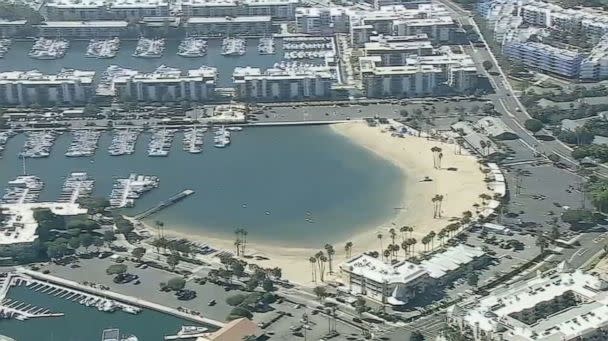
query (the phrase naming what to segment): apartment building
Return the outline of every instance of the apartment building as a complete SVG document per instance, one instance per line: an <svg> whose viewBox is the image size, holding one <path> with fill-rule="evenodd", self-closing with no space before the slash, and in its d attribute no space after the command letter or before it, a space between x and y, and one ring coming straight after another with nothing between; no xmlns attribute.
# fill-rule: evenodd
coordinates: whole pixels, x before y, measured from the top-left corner
<svg viewBox="0 0 608 341"><path fill-rule="evenodd" d="M418 265L404 260L394 264L389 264L379 259L363 254L354 257L339 265L342 281L345 285L345 290L354 295L364 295L372 299L394 305L400 305L407 304L411 299L423 294L428 290L439 289L464 273L470 268L477 268L486 264L488 259L482 250L463 245L458 245L435 255Z"/></svg>
<svg viewBox="0 0 608 341"><path fill-rule="evenodd" d="M87 20L118 20L139 19L145 17L162 17L169 16L169 3L165 0L114 0L110 1L102 0L51 0L45 2L41 9L41 13L47 20L54 21Z"/></svg>
<svg viewBox="0 0 608 341"><path fill-rule="evenodd" d="M184 100L201 102L214 98L217 75L217 69L210 67L203 67L183 72L179 69L165 66L161 66L153 72L149 73L142 73L131 70L120 70L120 72L114 72L115 76L110 80L113 92L108 93L123 99L128 99L143 102L158 102L179 101Z"/></svg>
<svg viewBox="0 0 608 341"><path fill-rule="evenodd" d="M19 71L4 72L0 73L0 103L14 105L30 105L34 104L47 105L84 104L90 101L94 96L93 80L95 73L94 71L85 71L68 69L64 69L56 74L44 74L36 70L23 72Z"/></svg>
<svg viewBox="0 0 608 341"><path fill-rule="evenodd" d="M324 35L338 33L348 33L350 26L350 10L345 7L297 7L295 15L296 25L296 29L298 33L317 35Z"/></svg>
<svg viewBox="0 0 608 341"><path fill-rule="evenodd" d="M579 78L583 80L596 80L596 81L608 79L608 40L605 40L594 47L590 54L588 55L581 61L579 73Z"/></svg>
<svg viewBox="0 0 608 341"><path fill-rule="evenodd" d="M192 17L188 19L185 25L186 31L189 35L210 36L218 36L222 37L227 36L266 36L272 34L272 20L270 16L243 16L239 17Z"/></svg>
<svg viewBox="0 0 608 341"><path fill-rule="evenodd" d="M220 17L259 16L269 16L274 20L294 20L297 6L299 2L298 0L204 0L184 0L181 4L181 11L183 16L190 17Z"/></svg>
<svg viewBox="0 0 608 341"><path fill-rule="evenodd" d="M277 100L310 99L315 99L330 98L332 94L331 90L331 86L335 79L335 70L327 66L288 66L271 68L264 71L258 68L246 67L236 67L233 74L233 79L236 92L236 97L242 100L258 101Z"/></svg>
<svg viewBox="0 0 608 341"><path fill-rule="evenodd" d="M381 56L360 57L360 66L361 78L365 96L372 98L385 97L420 97L433 95L438 83L437 80L442 72L440 68L430 65L421 65L381 66Z"/></svg>
<svg viewBox="0 0 608 341"><path fill-rule="evenodd" d="M419 5L420 4L427 4L431 2L431 0L363 0L367 3L373 6L374 8L379 9L384 6L397 5L401 5L410 7Z"/></svg>
<svg viewBox="0 0 608 341"><path fill-rule="evenodd" d="M78 38L76 39L96 38L119 37L125 36L129 32L128 21L118 21L104 20L102 21L46 21L36 27L40 36L45 37Z"/></svg>
<svg viewBox="0 0 608 341"><path fill-rule="evenodd" d="M580 64L584 57L580 52L572 50L558 48L546 44L534 42L512 42L503 46L503 52L509 59L520 62L528 67L568 78L576 78L579 74Z"/></svg>
<svg viewBox="0 0 608 341"><path fill-rule="evenodd" d="M350 29L351 41L354 46L361 46L365 43L370 41L370 37L378 35L392 35L405 36L421 34L426 34L429 39L434 42L450 42L454 31L458 26L449 15L446 9L442 5L432 4L421 4L414 8L409 8L402 6L387 6L383 7L379 10L370 12L357 12L351 15Z"/></svg>
<svg viewBox="0 0 608 341"><path fill-rule="evenodd" d="M384 40L365 43L364 48L364 52L365 56L381 56L380 66L397 66L406 64L408 58L413 55L420 56L425 56L432 55L434 50L430 41L390 41Z"/></svg>
<svg viewBox="0 0 608 341"><path fill-rule="evenodd" d="M607 284L598 277L578 271L572 271L566 263L561 263L557 270L542 274L530 279L496 290L466 307L454 306L449 309L448 316L450 323L461 330L461 334L469 339L478 341L495 340L541 341L564 340L607 340L605 331L608 326L608 302L606 294Z"/></svg>

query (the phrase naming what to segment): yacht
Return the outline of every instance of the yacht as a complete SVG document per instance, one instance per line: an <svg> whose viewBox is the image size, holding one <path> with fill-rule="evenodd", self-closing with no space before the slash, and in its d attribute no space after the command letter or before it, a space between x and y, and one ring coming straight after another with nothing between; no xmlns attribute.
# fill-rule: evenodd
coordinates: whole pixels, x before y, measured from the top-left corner
<svg viewBox="0 0 608 341"><path fill-rule="evenodd" d="M236 38L224 38L222 44L222 50L221 54L229 56L240 56L245 54L246 50L246 42L244 39Z"/></svg>
<svg viewBox="0 0 608 341"><path fill-rule="evenodd" d="M91 39L87 48L86 57L102 59L112 58L115 57L119 49L120 42L119 38L116 37L111 39Z"/></svg>
<svg viewBox="0 0 608 341"><path fill-rule="evenodd" d="M178 52L176 53L180 56L193 58L194 57L201 57L205 55L207 51L207 41L201 38L192 37L188 37L182 41L178 47Z"/></svg>
<svg viewBox="0 0 608 341"><path fill-rule="evenodd" d="M134 53L133 54L134 57L147 58L158 58L162 57L162 54L165 48L165 39L154 39L140 38L138 42Z"/></svg>

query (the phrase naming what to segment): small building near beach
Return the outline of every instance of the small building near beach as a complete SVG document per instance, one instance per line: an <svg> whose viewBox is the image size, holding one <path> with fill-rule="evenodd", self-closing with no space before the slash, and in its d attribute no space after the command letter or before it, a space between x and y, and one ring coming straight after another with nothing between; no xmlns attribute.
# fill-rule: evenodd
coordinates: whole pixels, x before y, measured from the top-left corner
<svg viewBox="0 0 608 341"><path fill-rule="evenodd" d="M342 279L345 286L344 290L353 295L363 295L371 299L394 305L402 305L406 304L417 296L432 288L436 289L446 284L465 273L467 269L478 268L486 264L488 258L484 252L479 248L470 247L465 245L458 245L436 254L418 264L406 261L402 261L392 264L365 254L358 255L348 260L340 265Z"/></svg>
<svg viewBox="0 0 608 341"><path fill-rule="evenodd" d="M240 318L229 322L223 327L217 331L208 335L208 336L199 337L196 341L223 341L248 340L256 340L263 334L259 327L252 321L246 318Z"/></svg>

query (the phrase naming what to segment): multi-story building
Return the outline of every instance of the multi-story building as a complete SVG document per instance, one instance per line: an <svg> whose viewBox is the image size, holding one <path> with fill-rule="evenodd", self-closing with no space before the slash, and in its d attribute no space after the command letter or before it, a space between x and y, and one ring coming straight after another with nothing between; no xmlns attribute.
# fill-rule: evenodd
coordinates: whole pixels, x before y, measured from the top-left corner
<svg viewBox="0 0 608 341"><path fill-rule="evenodd" d="M0 19L0 38L12 38L10 37L20 36L24 33L28 26L26 20L6 20Z"/></svg>
<svg viewBox="0 0 608 341"><path fill-rule="evenodd" d="M115 21L105 20L103 21L46 21L37 26L36 27L40 36L45 37L79 38L114 37L121 37L127 34L129 29L127 21Z"/></svg>
<svg viewBox="0 0 608 341"><path fill-rule="evenodd" d="M186 0L181 3L181 10L183 15L187 17L228 17L251 16L269 16L274 20L294 20L298 0L199 0Z"/></svg>
<svg viewBox="0 0 608 341"><path fill-rule="evenodd" d="M377 11L365 12L366 11L357 12L351 15L350 30L352 44L355 46L362 46L365 42L369 42L370 36L381 35L396 35L403 36L420 34L425 33L431 41L438 42L450 42L454 31L458 26L449 15L446 9L442 5L432 4L421 4L414 8L409 8L402 6L386 6Z"/></svg>
<svg viewBox="0 0 608 341"><path fill-rule="evenodd" d="M244 100L258 101L277 100L308 99L319 99L328 98L332 96L331 86L335 79L334 71L331 67L325 66L290 66L282 68L272 68L262 72L260 68L242 67L235 68L233 75L234 84L237 98Z"/></svg>
<svg viewBox="0 0 608 341"><path fill-rule="evenodd" d="M52 0L44 3L41 12L47 20L54 21L85 20L115 20L138 19L145 17L164 17L169 15L169 3L165 0L148 0L144 1L136 0L115 0L110 2L103 0Z"/></svg>
<svg viewBox="0 0 608 341"><path fill-rule="evenodd" d="M433 95L438 83L437 78L442 72L440 68L430 65L421 65L381 66L381 56L360 57L360 66L361 78L365 96L370 97L417 97Z"/></svg>
<svg viewBox="0 0 608 341"><path fill-rule="evenodd" d="M189 70L185 73L178 69L164 66L161 66L153 72L149 73L141 73L131 70L118 70L121 72L114 72L115 76L111 78L111 92L106 94L117 96L122 99L133 100L143 102L168 102L185 100L198 102L210 100L214 98L217 75L217 69L210 67L202 67L198 69Z"/></svg>
<svg viewBox="0 0 608 341"><path fill-rule="evenodd" d="M595 46L589 55L587 56L581 61L579 73L579 78L585 80L602 80L608 78L608 36L607 39Z"/></svg>
<svg viewBox="0 0 608 341"><path fill-rule="evenodd" d="M0 73L0 103L14 105L26 105L37 104L44 105L55 104L59 105L68 104L83 104L89 102L94 96L93 80L95 73L94 71L85 71L64 69L56 74L44 74L38 71L29 71L25 72L19 71L4 72Z"/></svg>
<svg viewBox="0 0 608 341"><path fill-rule="evenodd" d="M383 6L398 5L408 6L408 7L412 6L416 6L420 4L427 4L431 2L431 0L365 0L365 2L373 6L374 8L379 9Z"/></svg>
<svg viewBox="0 0 608 341"><path fill-rule="evenodd" d="M558 266L558 270L542 274L530 279L494 291L475 302L471 302L466 307L454 306L449 309L448 316L450 323L460 329L462 335L471 340L482 341L496 340L541 341L566 340L606 340L607 336L605 331L608 326L608 300L606 294L607 283L597 277L577 270L572 271L567 264L562 263Z"/></svg>
<svg viewBox="0 0 608 341"><path fill-rule="evenodd" d="M503 52L509 59L520 62L526 66L535 69L565 77L572 78L576 78L579 74L580 64L584 56L578 51L559 48L551 46L546 44L534 42L512 42L503 46Z"/></svg>
<svg viewBox="0 0 608 341"><path fill-rule="evenodd" d="M296 26L297 33L313 34L318 35L324 35L338 33L348 33L350 25L350 10L345 7L298 7L295 14Z"/></svg>
<svg viewBox="0 0 608 341"><path fill-rule="evenodd" d="M364 52L366 56L380 56L381 58L380 66L397 66L406 64L408 58L413 55L422 56L432 55L434 50L430 41L388 41L381 41L365 43Z"/></svg>
<svg viewBox="0 0 608 341"><path fill-rule="evenodd" d="M187 33L190 35L211 36L266 36L272 33L272 20L270 16L243 16L239 17L190 17L185 24Z"/></svg>
<svg viewBox="0 0 608 341"><path fill-rule="evenodd" d="M434 254L429 260L424 261L419 265L406 261L390 264L376 258L364 254L353 257L340 265L341 276L347 290L354 295L364 295L372 299L394 305L401 305L406 304L417 295L422 294L428 290L439 289L464 273L469 268L476 268L484 265L488 259L482 250L462 245L446 249L446 252Z"/></svg>

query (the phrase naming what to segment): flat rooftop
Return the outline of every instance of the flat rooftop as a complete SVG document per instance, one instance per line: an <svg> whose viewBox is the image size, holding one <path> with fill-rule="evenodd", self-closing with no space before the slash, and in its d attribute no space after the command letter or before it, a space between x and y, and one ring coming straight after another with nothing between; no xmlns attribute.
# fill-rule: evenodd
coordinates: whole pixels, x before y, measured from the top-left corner
<svg viewBox="0 0 608 341"><path fill-rule="evenodd" d="M238 23L261 22L271 22L271 16L239 16L237 17L192 17L187 20L187 24L196 24L219 23L229 23L234 22Z"/></svg>

